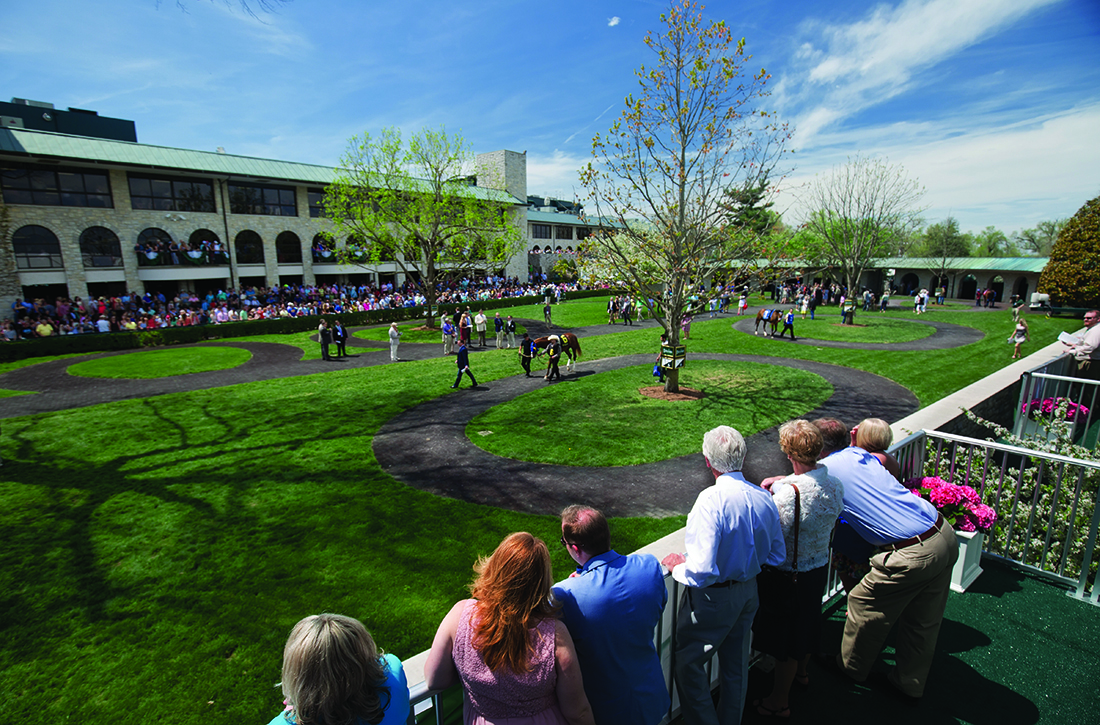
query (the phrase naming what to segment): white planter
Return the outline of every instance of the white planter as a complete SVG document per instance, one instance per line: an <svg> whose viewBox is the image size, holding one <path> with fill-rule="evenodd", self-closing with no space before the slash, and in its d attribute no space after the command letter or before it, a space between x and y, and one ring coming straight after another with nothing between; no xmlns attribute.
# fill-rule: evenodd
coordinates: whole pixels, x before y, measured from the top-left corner
<svg viewBox="0 0 1100 725"><path fill-rule="evenodd" d="M950 585L952 590L958 592L965 592L966 588L983 572L980 566L984 537L983 533L973 532L955 531L959 547L959 557L953 568Z"/></svg>

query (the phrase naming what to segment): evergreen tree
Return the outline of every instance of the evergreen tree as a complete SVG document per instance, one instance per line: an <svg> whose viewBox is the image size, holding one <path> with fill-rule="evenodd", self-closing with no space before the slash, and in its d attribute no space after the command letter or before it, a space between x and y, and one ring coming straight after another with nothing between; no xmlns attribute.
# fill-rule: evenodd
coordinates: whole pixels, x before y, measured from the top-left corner
<svg viewBox="0 0 1100 725"><path fill-rule="evenodd" d="M1093 308L1100 307L1100 196L1089 201L1065 224L1053 245L1048 263L1042 273L1037 291L1049 294L1052 300L1064 306Z"/></svg>

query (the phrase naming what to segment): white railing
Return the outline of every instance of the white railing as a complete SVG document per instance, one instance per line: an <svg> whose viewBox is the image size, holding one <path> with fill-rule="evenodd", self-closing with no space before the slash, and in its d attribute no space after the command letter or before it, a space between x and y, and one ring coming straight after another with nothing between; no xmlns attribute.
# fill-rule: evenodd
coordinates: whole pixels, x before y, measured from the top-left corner
<svg viewBox="0 0 1100 725"><path fill-rule="evenodd" d="M1072 436L1075 442L1090 448L1097 446L1100 429L1100 412L1096 409L1100 400L1100 381L1080 379L1072 376L1076 369L1076 360L1070 355L1063 355L1057 358L1025 372L1021 376L1020 398L1015 413L1014 435L1021 437L1028 434L1044 437L1049 441L1053 436L1049 428L1057 411L1057 401L1063 398L1088 409L1087 413L1076 415L1072 423Z"/></svg>
<svg viewBox="0 0 1100 725"><path fill-rule="evenodd" d="M1100 506L1096 505L1100 474L1100 463L934 431L918 431L890 448L900 463L904 480L916 476L938 476L953 483L969 485L978 491L983 501L999 513L994 530L985 536L984 549L986 553L1055 578L1073 588L1071 595L1094 604L1100 604L1100 587L1096 586L1097 557L1097 533L1100 526Z"/></svg>

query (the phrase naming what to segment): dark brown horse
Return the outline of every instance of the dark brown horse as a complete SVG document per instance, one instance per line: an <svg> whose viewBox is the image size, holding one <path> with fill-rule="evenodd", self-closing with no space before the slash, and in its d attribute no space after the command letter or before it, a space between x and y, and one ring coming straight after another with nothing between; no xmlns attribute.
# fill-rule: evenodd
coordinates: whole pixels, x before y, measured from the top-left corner
<svg viewBox="0 0 1100 725"><path fill-rule="evenodd" d="M572 333L565 332L559 335L563 352L567 358L567 372L573 369L574 363L581 356L581 350L577 336ZM546 350L550 342L549 336L537 338L533 341L536 357Z"/></svg>
<svg viewBox="0 0 1100 725"><path fill-rule="evenodd" d="M757 312L754 329L754 334L759 334L759 327L763 322L765 336L768 336L768 325L771 329L770 335L775 337L778 325L782 316L782 311L778 309L762 309Z"/></svg>

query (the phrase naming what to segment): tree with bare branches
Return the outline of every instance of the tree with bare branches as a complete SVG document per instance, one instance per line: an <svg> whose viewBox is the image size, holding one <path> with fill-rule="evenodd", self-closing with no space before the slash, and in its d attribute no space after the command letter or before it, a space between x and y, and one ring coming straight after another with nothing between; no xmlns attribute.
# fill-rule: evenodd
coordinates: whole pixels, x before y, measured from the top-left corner
<svg viewBox="0 0 1100 725"><path fill-rule="evenodd" d="M661 17L662 31L648 33L643 41L654 54L654 65L636 70L640 90L626 98L624 109L608 132L593 138L593 160L582 170L581 179L587 193L586 205L595 210L599 232L591 236L579 261L581 276L617 284L643 300L654 300L650 311L666 330L672 345L679 345L681 323L692 295L714 271L722 270L734 277L755 258L759 232L750 225L732 225L729 191L756 188L775 172L790 132L763 107L769 75L763 70L750 70L744 39L736 40L724 21L703 21L701 7L690 1L674 2ZM666 378L665 390L678 392L678 374L674 370Z"/></svg>
<svg viewBox="0 0 1100 725"><path fill-rule="evenodd" d="M850 295L856 293L863 273L877 257L887 256L898 238L905 237L921 225L919 203L925 191L915 179L910 179L902 165L892 165L886 160L856 156L843 165L815 178L803 191L800 200L806 216L802 225L817 248L810 253L840 271Z"/></svg>

